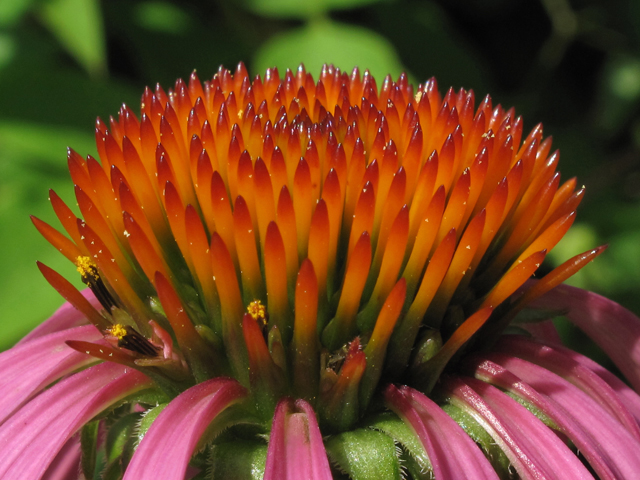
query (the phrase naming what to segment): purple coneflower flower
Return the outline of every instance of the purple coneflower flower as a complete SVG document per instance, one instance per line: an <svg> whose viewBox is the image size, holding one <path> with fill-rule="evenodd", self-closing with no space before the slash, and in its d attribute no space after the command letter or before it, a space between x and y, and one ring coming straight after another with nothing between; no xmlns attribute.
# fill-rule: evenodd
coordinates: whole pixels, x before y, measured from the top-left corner
<svg viewBox="0 0 640 480"><path fill-rule="evenodd" d="M538 280L530 279L573 222L583 192L572 178L561 185L556 169L559 157L538 125L523 139L522 119L485 98L476 109L473 91L448 91L442 99L433 78L414 90L405 77L384 79L380 88L368 72L347 74L325 65L317 82L302 67L281 77L275 68L251 81L242 63L233 75L221 67L211 81L201 83L194 73L167 93L159 86L143 93L140 118L123 105L119 118L95 125L100 162L70 150L67 158L82 219L51 192L51 202L67 236L34 217L38 231L73 264L89 289L79 292L59 274L39 263L43 276L69 302L13 348L0 355L0 479L209 479L543 479L632 479L640 473L640 382L639 357L640 320L604 297L560 284L601 252L603 247L580 254ZM594 362L562 346L549 317L565 314L609 354L634 389Z"/></svg>

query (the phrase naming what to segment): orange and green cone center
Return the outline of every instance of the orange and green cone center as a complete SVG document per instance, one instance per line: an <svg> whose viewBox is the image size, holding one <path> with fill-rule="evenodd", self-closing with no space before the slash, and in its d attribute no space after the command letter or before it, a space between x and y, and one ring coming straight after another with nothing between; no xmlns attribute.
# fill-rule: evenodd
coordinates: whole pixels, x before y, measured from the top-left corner
<svg viewBox="0 0 640 480"><path fill-rule="evenodd" d="M442 98L433 79L414 89L403 74L396 82L387 76L379 86L368 72L347 74L331 66L323 68L317 81L302 67L281 77L276 68L252 80L241 63L233 74L222 67L210 81L201 82L195 73L166 92L159 86L144 92L139 116L123 105L119 117L95 124L99 161L69 150L68 161L80 213L78 217L53 191L50 198L65 235L35 218L36 227L75 267L103 307L97 312L60 274L40 265L49 282L105 334L106 344L70 343L74 348L104 360L130 365L150 375L170 397L190 386L218 376L232 376L251 391L255 415L268 424L279 399L288 396L306 399L313 407L324 432L345 432L361 419L383 408L377 396L388 383L405 383L429 394L444 371L466 350L492 343L525 304L562 281L600 252L601 248L578 256L552 272L516 302L509 298L529 279L572 224L583 193L573 178L562 183L556 169L559 157L538 125L525 137L521 118L486 98L476 107L474 92L450 89Z"/></svg>

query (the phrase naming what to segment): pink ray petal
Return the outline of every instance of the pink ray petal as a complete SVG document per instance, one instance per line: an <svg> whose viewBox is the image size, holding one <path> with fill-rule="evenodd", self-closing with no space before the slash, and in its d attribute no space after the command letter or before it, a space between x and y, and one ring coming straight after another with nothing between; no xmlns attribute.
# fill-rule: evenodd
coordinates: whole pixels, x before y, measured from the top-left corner
<svg viewBox="0 0 640 480"><path fill-rule="evenodd" d="M445 390L451 397L449 401L474 417L499 445L522 479L556 479L561 480L594 479L579 460L560 439L557 435L518 402L496 388L476 379L470 378L453 378L446 381Z"/></svg>
<svg viewBox="0 0 640 480"><path fill-rule="evenodd" d="M87 324L88 322L85 316L68 302L65 302L53 315L35 328L18 342L16 345L20 345L42 336L60 331ZM102 309L100 302L96 298L90 289L86 287L81 293L98 311Z"/></svg>
<svg viewBox="0 0 640 480"><path fill-rule="evenodd" d="M43 476L41 480L77 480L80 476L80 470L81 448L79 439L76 434L68 440L54 459Z"/></svg>
<svg viewBox="0 0 640 480"><path fill-rule="evenodd" d="M499 478L490 463L479 448L456 422L435 403L423 394L409 387L403 387L399 389L391 385L385 390L385 399L388 406L409 424L421 442L432 465L433 475L436 480L453 478L494 479Z"/></svg>
<svg viewBox="0 0 640 480"><path fill-rule="evenodd" d="M584 433L581 438L572 437L576 432L567 430L567 434L584 454L601 478L634 478L640 470L640 443L613 417L592 398L574 385L542 367L518 358L492 353L483 357L516 376L520 385L515 386L518 395L536 405L543 398L530 394L534 391L546 397L551 402L546 404L540 403L539 408L547 413L556 423L564 428L576 427ZM499 384L497 379L507 378L507 384L513 383L514 379L503 373L499 374L489 374L490 381L505 388L505 384ZM484 371L476 375L485 375ZM525 392L527 386L531 388Z"/></svg>
<svg viewBox="0 0 640 480"><path fill-rule="evenodd" d="M41 477L67 440L87 422L98 414L125 397L154 384L145 375L130 368L110 363L103 363L68 377L35 398L19 410L0 427L0 478L13 479L36 479Z"/></svg>
<svg viewBox="0 0 640 480"><path fill-rule="evenodd" d="M562 351L552 346L542 344L522 336L509 335L502 337L493 350L497 352L523 359L536 364L562 377L586 393L595 400L627 429L636 439L640 441L640 429L636 420L613 388L595 373ZM638 403L640 398L636 395Z"/></svg>
<svg viewBox="0 0 640 480"><path fill-rule="evenodd" d="M215 378L196 385L183 392L171 402L158 416L140 443L124 475L124 480L181 480L185 478L189 461L200 438L213 419L228 407L246 396L246 390L237 381L226 378Z"/></svg>
<svg viewBox="0 0 640 480"><path fill-rule="evenodd" d="M616 393L625 406L633 415L640 426L640 396L619 378L608 370L591 359L559 344L553 347L568 356L593 372L608 384Z"/></svg>
<svg viewBox="0 0 640 480"><path fill-rule="evenodd" d="M332 475L322 438L313 409L306 401L299 399L295 401L286 398L281 400L276 407L267 455L264 480L332 480Z"/></svg>
<svg viewBox="0 0 640 480"><path fill-rule="evenodd" d="M75 340L94 341L103 337L93 325L87 325L45 335L25 343L20 344L0 354L0 378L2 378L2 395L0 395L0 425L15 411L30 398L52 382L73 371L87 365L97 362L97 359L78 352L70 348L65 344L65 340Z"/></svg>
<svg viewBox="0 0 640 480"><path fill-rule="evenodd" d="M568 310L566 317L583 331L598 345L604 350L633 386L636 390L640 390L640 319L635 315L615 302L597 294L577 288L565 285L559 285L531 303L530 306L554 310Z"/></svg>

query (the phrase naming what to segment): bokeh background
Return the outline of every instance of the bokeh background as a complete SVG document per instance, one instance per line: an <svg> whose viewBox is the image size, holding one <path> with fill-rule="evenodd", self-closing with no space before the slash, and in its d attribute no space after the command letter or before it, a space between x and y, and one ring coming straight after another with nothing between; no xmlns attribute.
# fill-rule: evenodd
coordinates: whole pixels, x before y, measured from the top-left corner
<svg viewBox="0 0 640 480"><path fill-rule="evenodd" d="M196 68L201 79L211 78L221 63L231 69L242 59L253 76L269 67L294 68L303 60L310 72L318 72L324 61L349 70L355 65L370 69L378 79L405 71L416 84L436 75L442 92L450 86L473 88L478 99L490 92L496 104L515 107L525 120L525 131L541 121L562 153L560 165L564 180L576 175L588 189L575 226L549 257L547 268L592 247L608 242L609 250L571 280L574 284L603 293L640 314L640 0L199 0L0 0L0 350L7 348L59 306L62 300L40 275L34 261L43 261L80 285L75 269L37 234L29 215L57 224L47 199L49 187L74 206L73 189L66 167L66 146L94 156L93 121L115 115L123 101L137 109L144 86L159 82L169 88L178 77L186 78ZM590 348L581 334L567 328L564 333L582 350Z"/></svg>

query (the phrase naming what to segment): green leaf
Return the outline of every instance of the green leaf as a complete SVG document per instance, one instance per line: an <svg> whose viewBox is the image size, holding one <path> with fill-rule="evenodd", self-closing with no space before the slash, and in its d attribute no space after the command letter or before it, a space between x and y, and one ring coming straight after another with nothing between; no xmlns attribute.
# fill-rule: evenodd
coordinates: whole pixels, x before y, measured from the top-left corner
<svg viewBox="0 0 640 480"><path fill-rule="evenodd" d="M17 52L16 43L14 38L10 35L4 33L0 33L0 70L1 70L11 63ZM2 23L0 18L0 28Z"/></svg>
<svg viewBox="0 0 640 480"><path fill-rule="evenodd" d="M604 67L601 82L603 87L600 92L600 97L598 101L597 113L598 127L611 137L620 133L625 128L631 118L637 117L637 108L640 101L640 58L628 55L611 55Z"/></svg>
<svg viewBox="0 0 640 480"><path fill-rule="evenodd" d="M43 3L39 12L41 19L64 47L90 75L100 75L106 72L106 55L105 38L100 7L98 0L50 0Z"/></svg>
<svg viewBox="0 0 640 480"><path fill-rule="evenodd" d="M261 15L284 18L310 18L318 15L327 13L332 10L352 9L379 2L381 0L307 0L303 1L297 0L245 0L244 5L252 11Z"/></svg>
<svg viewBox="0 0 640 480"><path fill-rule="evenodd" d="M254 60L254 70L263 72L266 68L276 66L283 71L287 68L294 70L303 62L308 72L319 72L323 64L330 63L348 72L357 65L362 69L369 69L373 75L381 81L389 73L396 78L404 70L393 47L385 38L370 30L325 20L319 20L297 29L275 36L263 44L256 53Z"/></svg>
<svg viewBox="0 0 640 480"><path fill-rule="evenodd" d="M396 446L392 438L379 431L366 429L353 430L331 437L326 443L326 447L329 458L341 471L345 472L354 480L401 479L401 471Z"/></svg>
<svg viewBox="0 0 640 480"><path fill-rule="evenodd" d="M264 475L266 461L267 445L263 442L257 439L254 441L237 439L237 440L221 443L213 446L210 458L211 464L211 474L209 478L215 479L236 480L261 480Z"/></svg>
<svg viewBox="0 0 640 480"><path fill-rule="evenodd" d="M149 30L174 35L188 33L191 21L189 15L176 5L169 2L161 1L147 1L135 6L134 12L138 24L142 27Z"/></svg>
<svg viewBox="0 0 640 480"><path fill-rule="evenodd" d="M0 3L0 27L7 27L13 25L18 22L31 6L34 2L34 0L6 0Z"/></svg>

